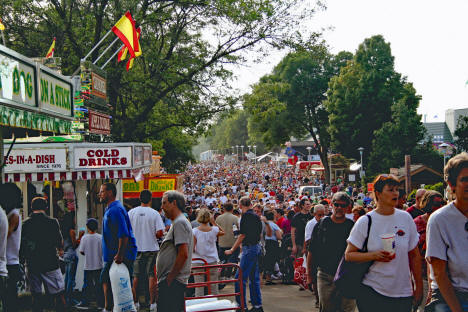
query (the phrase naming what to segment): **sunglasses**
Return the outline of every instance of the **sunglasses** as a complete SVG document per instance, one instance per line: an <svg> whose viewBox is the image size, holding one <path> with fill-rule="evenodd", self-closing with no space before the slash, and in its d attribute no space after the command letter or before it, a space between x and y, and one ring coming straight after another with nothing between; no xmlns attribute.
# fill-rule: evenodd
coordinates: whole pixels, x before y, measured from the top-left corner
<svg viewBox="0 0 468 312"><path fill-rule="evenodd" d="M348 207L348 204L333 203L333 206L337 208L344 208Z"/></svg>

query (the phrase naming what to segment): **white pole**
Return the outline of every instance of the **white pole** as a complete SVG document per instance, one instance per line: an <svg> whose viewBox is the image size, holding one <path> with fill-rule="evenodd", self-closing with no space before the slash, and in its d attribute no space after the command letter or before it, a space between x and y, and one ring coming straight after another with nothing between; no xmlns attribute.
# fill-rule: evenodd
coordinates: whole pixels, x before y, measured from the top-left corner
<svg viewBox="0 0 468 312"><path fill-rule="evenodd" d="M96 64L107 51L120 39L118 37L116 38L112 42L98 57L93 63L94 64Z"/></svg>
<svg viewBox="0 0 468 312"><path fill-rule="evenodd" d="M105 69L104 68L117 54L124 46L125 45L121 45L109 59L105 62L101 68L101 69Z"/></svg>
<svg viewBox="0 0 468 312"><path fill-rule="evenodd" d="M112 31L110 29L104 36L89 52L81 61L85 61L91 54L105 39Z"/></svg>

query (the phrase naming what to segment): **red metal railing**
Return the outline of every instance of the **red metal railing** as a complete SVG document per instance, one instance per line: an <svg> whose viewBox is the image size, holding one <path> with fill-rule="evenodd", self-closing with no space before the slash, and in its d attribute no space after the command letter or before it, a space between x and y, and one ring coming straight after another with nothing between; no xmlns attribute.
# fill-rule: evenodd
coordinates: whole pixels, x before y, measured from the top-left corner
<svg viewBox="0 0 468 312"><path fill-rule="evenodd" d="M240 307L204 310L196 311L199 312L206 312L223 311L236 310L245 311L244 303L242 298L244 293L242 279L242 270L238 264L230 263L210 265L206 264L207 262L202 259L195 258L191 261L199 260L203 261L205 265L199 266L192 266L192 270L200 270L205 269L204 271L200 272L191 273L191 275L199 275L206 274L206 281L197 283L189 283L186 288L208 287L208 296L189 297L185 297L185 300L198 299L212 298L233 297L240 296ZM209 280L209 273L210 269L226 268L227 267L233 267L237 268L238 272L238 277L239 278L235 279L212 281ZM224 294L211 295L211 289L210 285L215 284L234 283L239 282L239 292L236 292ZM184 306L184 311L186 311L185 308Z"/></svg>

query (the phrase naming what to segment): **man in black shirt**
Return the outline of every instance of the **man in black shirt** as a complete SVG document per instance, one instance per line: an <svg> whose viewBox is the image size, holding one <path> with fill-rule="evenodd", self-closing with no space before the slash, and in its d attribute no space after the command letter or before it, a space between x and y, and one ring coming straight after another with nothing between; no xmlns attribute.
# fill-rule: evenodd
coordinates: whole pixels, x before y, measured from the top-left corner
<svg viewBox="0 0 468 312"><path fill-rule="evenodd" d="M243 289L246 290L247 280L248 278L251 284L250 291L250 297L253 307L250 311L255 312L263 312L260 285L259 263L258 262L260 254L261 254L260 237L262 230L262 224L259 216L254 213L251 207L251 202L249 197L242 197L240 200L239 205L242 211L242 215L240 223L240 230L238 238L231 249L225 251L225 255L231 255L242 243L242 255L240 263L240 267L242 270L242 277ZM240 307L242 301L245 309L246 307L247 309L245 295L245 290L242 298L236 295L236 300ZM236 282L235 287L236 292L240 292L240 286L238 282ZM238 271L236 274L236 278L238 278Z"/></svg>
<svg viewBox="0 0 468 312"><path fill-rule="evenodd" d="M304 242L305 238L305 228L309 220L313 217L310 213L311 204L308 198L306 197L299 202L299 206L301 210L294 216L291 222L291 239L293 244L292 249L292 255L297 258L302 256L304 252L303 247Z"/></svg>
<svg viewBox="0 0 468 312"><path fill-rule="evenodd" d="M63 293L64 291L64 283L63 276L59 268L59 263L57 251L63 254L63 240L57 220L49 217L45 213L47 206L47 201L41 197L36 197L31 201L32 214L22 225L20 257L25 259L28 269L27 275L29 282L33 301L32 305L33 311L42 311L40 303L40 298L43 285L47 293L56 297L56 311L60 311L64 310L65 301Z"/></svg>
<svg viewBox="0 0 468 312"><path fill-rule="evenodd" d="M333 281L337 268L347 246L347 239L354 224L354 222L346 218L345 213L346 209L352 204L350 197L344 192L338 192L333 195L332 201L333 211L332 216L322 218L314 228L309 246L309 252L307 262L308 281L312 282L313 278L311 275L314 262L318 268L317 281L320 309L321 312L353 312L356 306L355 300L342 297L337 291Z"/></svg>

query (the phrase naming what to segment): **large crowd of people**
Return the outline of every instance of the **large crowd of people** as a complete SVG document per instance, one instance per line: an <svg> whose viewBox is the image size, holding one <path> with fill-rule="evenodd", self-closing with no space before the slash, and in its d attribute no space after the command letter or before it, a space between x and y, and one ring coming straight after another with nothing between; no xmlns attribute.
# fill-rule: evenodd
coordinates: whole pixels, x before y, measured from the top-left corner
<svg viewBox="0 0 468 312"><path fill-rule="evenodd" d="M104 183L98 197L106 205L101 234L97 233L98 220L88 219L86 231L77 231L74 211L64 216L61 224L46 215L47 200L39 196L32 200L32 213L23 223L18 212L22 194L14 183L0 186L0 264L0 293L4 311L17 311L17 282L21 279L20 264L26 263L27 279L33 300L33 311L41 311L40 297L43 287L56 301L56 310L64 310L68 307L87 308L92 300L105 311L111 311L112 300L109 270L113 263L125 264L133 281L133 295L136 309L140 310L141 280L148 280L150 311L169 312L184 312L184 297L188 295L188 282L203 283L207 277L202 266L238 262L243 278L235 284L236 293L243 286L243 297L236 296L237 304L249 308L246 298L247 284L250 295L250 311L263 312L262 288L276 283L299 284L298 289L312 292L311 301L321 312L360 311L415 311L422 305L427 312L468 312L468 162L468 154L462 153L449 160L444 170L448 184L456 199L444 206L444 195L432 190L417 189L414 201L410 202L395 176L383 174L375 178L373 192L367 192L340 179L333 185L321 184L320 180L292 167L280 167L276 164L255 164L247 162L206 162L190 166L185 173L183 192L171 191L164 193L160 207L153 210L151 192L145 190L140 193L140 205L127 211L117 197L115 184ZM367 268L352 296L336 282L341 276L343 263L354 264L367 263ZM84 282L81 302L76 302L73 293L78 260L77 253L84 255ZM239 277L239 269L226 268L209 270L209 281L231 280ZM209 283L196 288L192 296L217 295L225 285L221 283ZM320 185L320 194L299 193L302 185ZM295 272L302 266L306 268L305 281ZM64 274L59 268L59 256L64 259Z"/></svg>

